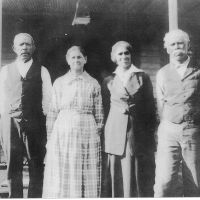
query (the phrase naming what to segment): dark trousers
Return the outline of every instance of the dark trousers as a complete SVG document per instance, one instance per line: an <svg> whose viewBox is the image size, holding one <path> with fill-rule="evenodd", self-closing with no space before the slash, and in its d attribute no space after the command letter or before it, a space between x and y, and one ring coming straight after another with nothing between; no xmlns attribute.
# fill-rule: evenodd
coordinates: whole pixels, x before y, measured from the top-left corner
<svg viewBox="0 0 200 200"><path fill-rule="evenodd" d="M9 194L11 198L23 198L23 160L25 155L27 158L29 170L29 179L28 198L38 198L42 197L43 176L43 172L44 166L43 162L45 151L44 145L42 143L41 137L36 138L43 133L37 133L37 131L22 127L20 123L15 119L11 118L11 136L10 155L8 165L8 172L9 190Z"/></svg>

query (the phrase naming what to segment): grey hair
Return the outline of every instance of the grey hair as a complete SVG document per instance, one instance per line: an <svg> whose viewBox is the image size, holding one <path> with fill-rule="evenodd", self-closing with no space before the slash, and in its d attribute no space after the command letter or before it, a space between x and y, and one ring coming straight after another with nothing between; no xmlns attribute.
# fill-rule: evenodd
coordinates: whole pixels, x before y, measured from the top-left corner
<svg viewBox="0 0 200 200"><path fill-rule="evenodd" d="M79 50L83 55L85 57L86 57L86 53L84 49L80 46L74 46L70 47L67 51L66 56L67 61L68 60L70 53L75 50Z"/></svg>
<svg viewBox="0 0 200 200"><path fill-rule="evenodd" d="M167 48L169 44L171 38L175 37L173 36L178 36L182 38L185 42L187 42L188 45L190 41L189 36L186 32L180 29L175 29L177 30L173 30L166 33L163 40L164 42L164 48Z"/></svg>
<svg viewBox="0 0 200 200"><path fill-rule="evenodd" d="M30 34L26 33L20 33L16 35L15 36L13 42L14 46L19 37L23 36L27 36L27 37L31 38L32 44L33 45L35 46L35 43L33 38Z"/></svg>
<svg viewBox="0 0 200 200"><path fill-rule="evenodd" d="M124 46L126 49L127 47L127 49L130 53L132 56L133 49L131 44L125 41L120 41L116 42L112 47L111 54L111 59L115 64L116 62L116 51L119 46Z"/></svg>

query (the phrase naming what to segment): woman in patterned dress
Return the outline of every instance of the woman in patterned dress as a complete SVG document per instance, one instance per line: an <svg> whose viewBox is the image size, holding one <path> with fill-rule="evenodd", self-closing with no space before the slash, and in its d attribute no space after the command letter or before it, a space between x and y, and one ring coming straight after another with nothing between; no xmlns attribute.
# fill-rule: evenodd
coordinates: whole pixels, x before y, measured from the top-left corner
<svg viewBox="0 0 200 200"><path fill-rule="evenodd" d="M47 150L45 171L44 175L43 196L45 198L66 198L73 197L77 198L84 197L100 197L101 183L101 151L100 136L103 123L103 111L100 84L84 70L84 66L87 62L87 58L82 48L78 46L73 46L68 51L66 55L66 59L70 67L70 71L56 80L53 86L53 95L51 108L47 116Z"/></svg>

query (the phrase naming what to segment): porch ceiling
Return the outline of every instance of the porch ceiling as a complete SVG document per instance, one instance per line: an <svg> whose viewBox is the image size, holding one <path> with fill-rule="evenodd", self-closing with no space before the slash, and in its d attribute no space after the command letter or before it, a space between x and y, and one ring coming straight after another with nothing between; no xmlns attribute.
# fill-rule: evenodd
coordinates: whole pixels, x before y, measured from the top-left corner
<svg viewBox="0 0 200 200"><path fill-rule="evenodd" d="M81 0L81 3L86 5L89 9L90 12L94 12L106 14L117 14L126 12L128 14L133 14L152 13L156 15L162 15L167 14L167 0ZM3 14L18 15L50 15L48 14L55 15L67 15L70 13L74 13L77 0L3 0L2 2Z"/></svg>
<svg viewBox="0 0 200 200"><path fill-rule="evenodd" d="M90 11L94 12L113 13L120 13L126 11L126 13L136 14L147 13L152 13L155 15L163 15L167 14L167 0L82 0L80 1L89 7ZM60 15L69 13L74 12L77 0L2 0L3 13L8 14L14 15L18 14L29 15L40 15L51 14ZM190 1L186 0L178 0L179 13L182 14L199 16L200 0L194 0Z"/></svg>
<svg viewBox="0 0 200 200"><path fill-rule="evenodd" d="M134 18L134 16L151 15L167 18L168 12L168 0L81 0L80 3L83 7L87 7L90 13L98 16L103 19L114 18L122 18L126 17L130 18ZM2 0L2 7L3 15L25 16L28 15L34 16L34 15L38 16L42 15L43 16L47 15L56 16L67 16L72 18L74 14L77 0ZM185 0L178 0L178 12L179 18L187 18L192 19L192 23L194 23L200 26L200 20L199 22L200 12L199 13L200 5L200 0L191 0L193 1Z"/></svg>

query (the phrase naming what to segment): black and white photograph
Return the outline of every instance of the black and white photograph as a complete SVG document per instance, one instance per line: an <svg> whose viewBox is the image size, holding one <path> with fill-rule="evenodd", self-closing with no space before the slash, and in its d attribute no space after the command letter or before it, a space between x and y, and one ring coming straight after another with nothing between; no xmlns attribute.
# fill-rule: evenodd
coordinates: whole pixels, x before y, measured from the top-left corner
<svg viewBox="0 0 200 200"><path fill-rule="evenodd" d="M47 199L76 198L127 198L200 197L200 19L200 0L14 0L0 0L0 187L0 198L43 198Z"/></svg>

